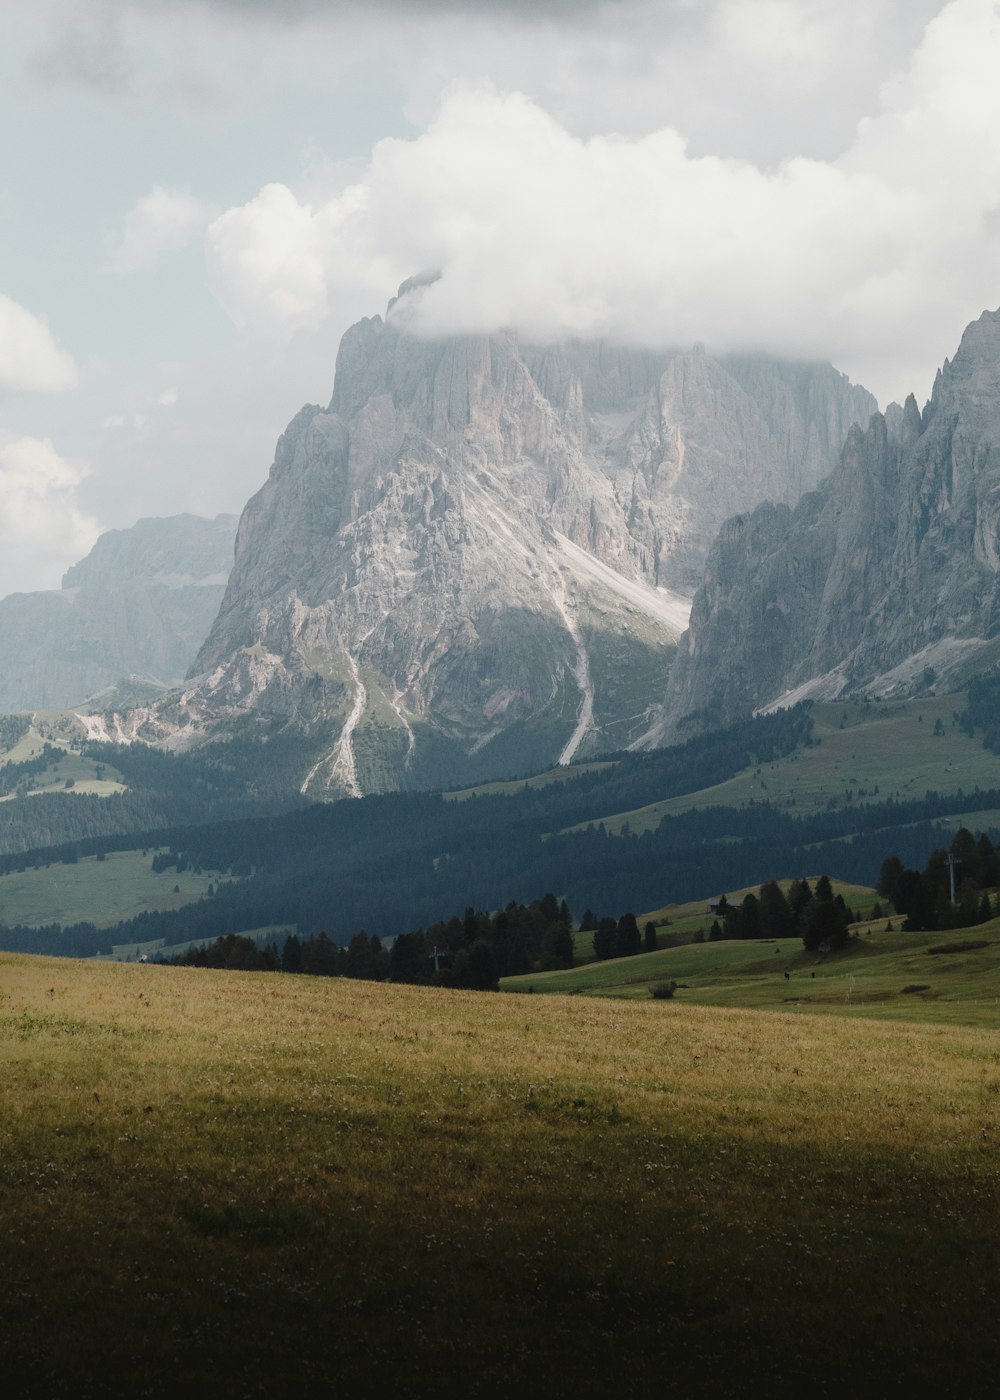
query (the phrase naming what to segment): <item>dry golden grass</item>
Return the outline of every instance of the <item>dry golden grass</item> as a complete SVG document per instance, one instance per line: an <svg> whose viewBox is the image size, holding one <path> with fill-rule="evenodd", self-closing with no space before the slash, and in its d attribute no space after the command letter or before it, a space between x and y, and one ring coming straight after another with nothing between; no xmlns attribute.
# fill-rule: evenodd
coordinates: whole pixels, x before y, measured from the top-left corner
<svg viewBox="0 0 1000 1400"><path fill-rule="evenodd" d="M506 997L302 978L8 957L0 958L0 1256L5 1261L0 1373L23 1396L582 1395L750 1395L931 1393L985 1397L995 1386L1000 1058L995 1038L976 1030L564 997Z"/></svg>

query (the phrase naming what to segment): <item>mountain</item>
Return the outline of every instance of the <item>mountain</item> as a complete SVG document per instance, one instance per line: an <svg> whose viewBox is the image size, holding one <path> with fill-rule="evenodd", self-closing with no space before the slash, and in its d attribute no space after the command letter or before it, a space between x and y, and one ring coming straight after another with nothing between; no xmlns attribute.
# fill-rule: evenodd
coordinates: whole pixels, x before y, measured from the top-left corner
<svg viewBox="0 0 1000 1400"><path fill-rule="evenodd" d="M669 683L666 732L675 732L685 716L698 715L702 723L797 699L866 694L883 697L954 688L1000 658L1000 312L992 312L968 326L954 359L939 371L930 400L921 414L912 395L891 420L875 414L866 429L851 430L838 468L794 508L770 502L726 522L708 557L704 583L694 599L689 629L681 643Z"/></svg>
<svg viewBox="0 0 1000 1400"><path fill-rule="evenodd" d="M143 519L130 529L108 531L100 537L87 557L67 570L59 590L12 594L0 600L0 653L5 661L0 677L0 712L72 706L130 676L167 686L181 681L217 613L231 565L236 519L228 514L205 520L190 514L161 519Z"/></svg>
<svg viewBox="0 0 1000 1400"><path fill-rule="evenodd" d="M131 718L135 733L174 744L252 726L296 726L304 737L301 789L314 795L436 785L522 771L638 741L662 704L667 673L706 549L724 515L771 492L793 501L829 469L853 420L870 416L875 401L827 365L789 365L763 358L632 351L607 344L523 345L514 334L427 341L407 328L417 286L405 284L386 317L361 320L342 339L331 404L303 408L280 439L268 481L244 510L237 537L235 565L219 613L180 698Z"/></svg>

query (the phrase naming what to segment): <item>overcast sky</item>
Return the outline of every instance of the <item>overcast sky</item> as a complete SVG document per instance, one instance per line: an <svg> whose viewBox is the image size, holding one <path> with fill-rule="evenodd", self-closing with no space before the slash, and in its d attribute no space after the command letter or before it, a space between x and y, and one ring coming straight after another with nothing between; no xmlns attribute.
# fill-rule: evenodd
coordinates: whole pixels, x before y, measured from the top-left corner
<svg viewBox="0 0 1000 1400"><path fill-rule="evenodd" d="M436 268L444 274L423 298L418 329L427 334L517 326L527 337L607 336L642 345L693 343L829 359L885 402L913 390L921 402L968 321L1000 300L1000 0L342 0L0 0L0 467L0 591L53 586L101 530L153 513L238 511L266 476L276 438L301 403L329 399L338 338L355 318L381 311L403 277Z"/></svg>

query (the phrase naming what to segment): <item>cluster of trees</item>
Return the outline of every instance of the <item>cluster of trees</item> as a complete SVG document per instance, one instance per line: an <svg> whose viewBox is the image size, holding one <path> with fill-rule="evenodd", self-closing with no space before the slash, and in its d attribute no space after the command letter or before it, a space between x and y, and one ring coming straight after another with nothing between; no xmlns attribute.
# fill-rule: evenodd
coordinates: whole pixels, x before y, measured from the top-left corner
<svg viewBox="0 0 1000 1400"><path fill-rule="evenodd" d="M952 717L971 738L977 728L983 732L983 746L994 752L1000 753L1000 673L996 671L977 677L971 682L967 694L965 709Z"/></svg>
<svg viewBox="0 0 1000 1400"><path fill-rule="evenodd" d="M821 874L813 889L805 878L793 881L786 895L776 880L761 884L758 895L749 892L738 905L730 905L723 895L709 934L710 940L727 939L779 939L799 935L808 950L831 950L843 946L848 936L848 927L855 917L840 894L835 895L829 877Z"/></svg>
<svg viewBox="0 0 1000 1400"><path fill-rule="evenodd" d="M336 976L496 991L500 976L573 966L574 952L572 917L566 903L548 894L528 905L512 903L492 914L467 908L464 914L396 937L387 948L379 937L360 930L343 947L333 942L324 931L302 938L293 933L285 938L280 953L274 941L261 948L249 937L231 934L219 938L206 947L193 947L170 960L176 965Z"/></svg>
<svg viewBox="0 0 1000 1400"><path fill-rule="evenodd" d="M602 960L631 956L646 951L655 951L657 946L656 929L653 923L647 922L641 935L634 913L626 913L617 918L605 917L598 920L588 908L581 921L580 929L584 932L593 930L593 949L596 960Z"/></svg>
<svg viewBox="0 0 1000 1400"><path fill-rule="evenodd" d="M45 742L40 753L31 758L16 762L9 762L0 766L0 796L16 792L23 796L33 784L32 780L37 778L49 768L54 766L65 756L63 751Z"/></svg>
<svg viewBox="0 0 1000 1400"><path fill-rule="evenodd" d="M955 835L948 848L934 850L922 869L907 868L897 854L887 857L882 863L878 886L879 892L891 901L898 913L905 916L904 929L917 931L967 927L990 920L995 912L987 890L1000 882L1000 857L988 835L984 833L977 838L963 826Z"/></svg>

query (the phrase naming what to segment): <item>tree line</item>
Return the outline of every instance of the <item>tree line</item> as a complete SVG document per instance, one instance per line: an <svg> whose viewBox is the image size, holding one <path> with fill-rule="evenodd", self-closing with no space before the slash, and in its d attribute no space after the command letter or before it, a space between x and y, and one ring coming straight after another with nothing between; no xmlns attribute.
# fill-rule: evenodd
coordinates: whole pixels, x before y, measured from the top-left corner
<svg viewBox="0 0 1000 1400"><path fill-rule="evenodd" d="M934 849L921 870L907 867L897 854L886 857L880 868L878 889L905 919L903 926L906 930L921 931L967 927L990 920L997 911L987 891L1000 883L1000 855L986 832L976 837L963 826L955 834L948 847Z"/></svg>
<svg viewBox="0 0 1000 1400"><path fill-rule="evenodd" d="M787 894L775 879L762 884L757 895L750 892L740 901L731 905L723 895L709 932L709 941L725 939L774 940L800 936L806 949L812 951L834 951L847 942L849 925L858 918L848 907L842 895L834 893L829 876L824 874L818 878L813 889L805 878L792 881Z"/></svg>
<svg viewBox="0 0 1000 1400"><path fill-rule="evenodd" d="M300 938L295 932L286 936L280 950L273 940L262 948L251 938L229 933L205 947L193 947L170 959L153 958L173 965L296 973L497 991L500 977L526 972L572 967L574 960L573 920L567 904L549 893L525 906L512 901L494 914L468 907L463 914L396 936L388 946L362 928L344 945L338 945L323 931Z"/></svg>

